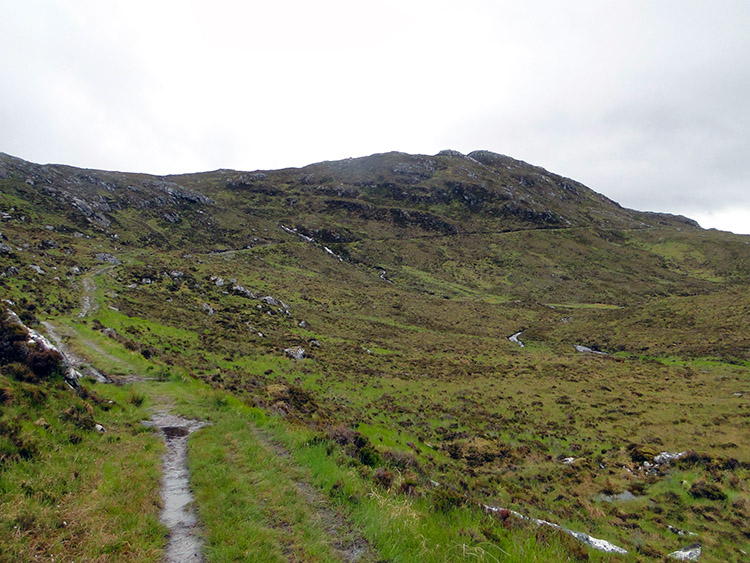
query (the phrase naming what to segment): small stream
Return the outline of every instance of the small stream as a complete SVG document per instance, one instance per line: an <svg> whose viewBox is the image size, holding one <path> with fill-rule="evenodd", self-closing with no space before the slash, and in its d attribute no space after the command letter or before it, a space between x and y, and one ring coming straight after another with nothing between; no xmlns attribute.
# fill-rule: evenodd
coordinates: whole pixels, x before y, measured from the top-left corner
<svg viewBox="0 0 750 563"><path fill-rule="evenodd" d="M187 466L187 441L190 434L207 424L201 421L187 419L165 412L156 412L146 424L159 429L168 449L165 455L162 482L162 491L163 507L160 520L169 528L170 535L165 558L165 563L184 563L203 562L202 545L197 518L193 505L193 496L189 486L189 474Z"/></svg>

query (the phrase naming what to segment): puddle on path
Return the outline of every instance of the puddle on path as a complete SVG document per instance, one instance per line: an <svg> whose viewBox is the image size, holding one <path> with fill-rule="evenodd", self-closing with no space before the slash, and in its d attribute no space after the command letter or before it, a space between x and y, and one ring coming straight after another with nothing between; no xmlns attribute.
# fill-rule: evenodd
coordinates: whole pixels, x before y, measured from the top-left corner
<svg viewBox="0 0 750 563"><path fill-rule="evenodd" d="M186 419L166 412L153 413L152 419L143 423L159 429L165 441L167 449L164 459L162 486L163 509L161 515L161 520L171 531L165 559L165 563L186 563L203 562L202 546L197 519L193 505L193 496L189 486L189 475L187 465L187 442L189 434L207 425L204 422Z"/></svg>

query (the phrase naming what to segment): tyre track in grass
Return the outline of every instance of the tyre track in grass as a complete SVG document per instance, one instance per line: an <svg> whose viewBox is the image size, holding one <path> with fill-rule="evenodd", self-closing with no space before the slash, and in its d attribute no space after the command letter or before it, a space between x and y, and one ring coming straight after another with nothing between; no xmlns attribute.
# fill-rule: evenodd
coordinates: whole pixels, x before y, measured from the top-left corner
<svg viewBox="0 0 750 563"><path fill-rule="evenodd" d="M95 296L97 287L94 278L111 270L116 266L108 265L97 269L85 275L82 279L81 308L78 317L83 318L89 316L100 308Z"/></svg>
<svg viewBox="0 0 750 563"><path fill-rule="evenodd" d="M340 560L349 563L372 563L382 561L359 530L353 525L342 511L336 509L321 492L300 476L294 479L294 485L298 494L305 503L312 508L315 517L331 539L331 546L334 553ZM261 445L276 457L289 464L296 465L289 450L279 442L265 429L256 426L252 428L252 433Z"/></svg>

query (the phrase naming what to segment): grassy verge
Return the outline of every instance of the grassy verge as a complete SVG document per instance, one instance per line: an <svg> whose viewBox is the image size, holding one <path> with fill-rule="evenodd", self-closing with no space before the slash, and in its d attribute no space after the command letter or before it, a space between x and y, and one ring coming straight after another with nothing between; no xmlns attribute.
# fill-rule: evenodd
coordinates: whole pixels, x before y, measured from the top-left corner
<svg viewBox="0 0 750 563"><path fill-rule="evenodd" d="M14 402L4 404L1 420L7 425L15 423L30 454L6 457L0 468L0 551L4 561L28 561L37 558L51 558L56 561L110 561L121 560L158 561L162 556L166 530L159 520L159 495L160 461L163 448L159 439L139 422L148 416L144 406L133 405L131 390L109 386L96 386L85 400L71 397L72 392L58 382L59 387L40 391L26 387L27 392L34 392L39 402L31 405L24 395L24 386L5 379L3 387L15 396ZM92 427L93 421L104 426L106 432L99 432Z"/></svg>
<svg viewBox="0 0 750 563"><path fill-rule="evenodd" d="M292 432L279 425L273 425L275 436L287 445L298 463L309 470L313 482L325 492L332 502L344 510L387 561L432 561L467 560L490 561L558 561L584 554L580 548L564 536L510 522L513 531L509 531L506 524L485 513L478 507L462 505L462 500L438 488L419 496L398 492L413 477L394 470L394 482L375 484L372 478L376 472L365 466L351 465L339 448L329 443L317 443L299 432Z"/></svg>

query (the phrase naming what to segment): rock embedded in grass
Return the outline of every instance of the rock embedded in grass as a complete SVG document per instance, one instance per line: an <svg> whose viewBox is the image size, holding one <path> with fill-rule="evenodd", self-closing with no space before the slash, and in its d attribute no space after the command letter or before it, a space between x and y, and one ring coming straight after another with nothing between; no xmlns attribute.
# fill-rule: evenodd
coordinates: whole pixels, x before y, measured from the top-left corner
<svg viewBox="0 0 750 563"><path fill-rule="evenodd" d="M306 357L306 352L304 348L298 346L296 347L292 347L284 349L285 354L291 358L295 360L300 360Z"/></svg>
<svg viewBox="0 0 750 563"><path fill-rule="evenodd" d="M697 543L673 552L672 552L667 555L668 558L680 561L698 561L702 553L702 547L700 543Z"/></svg>

